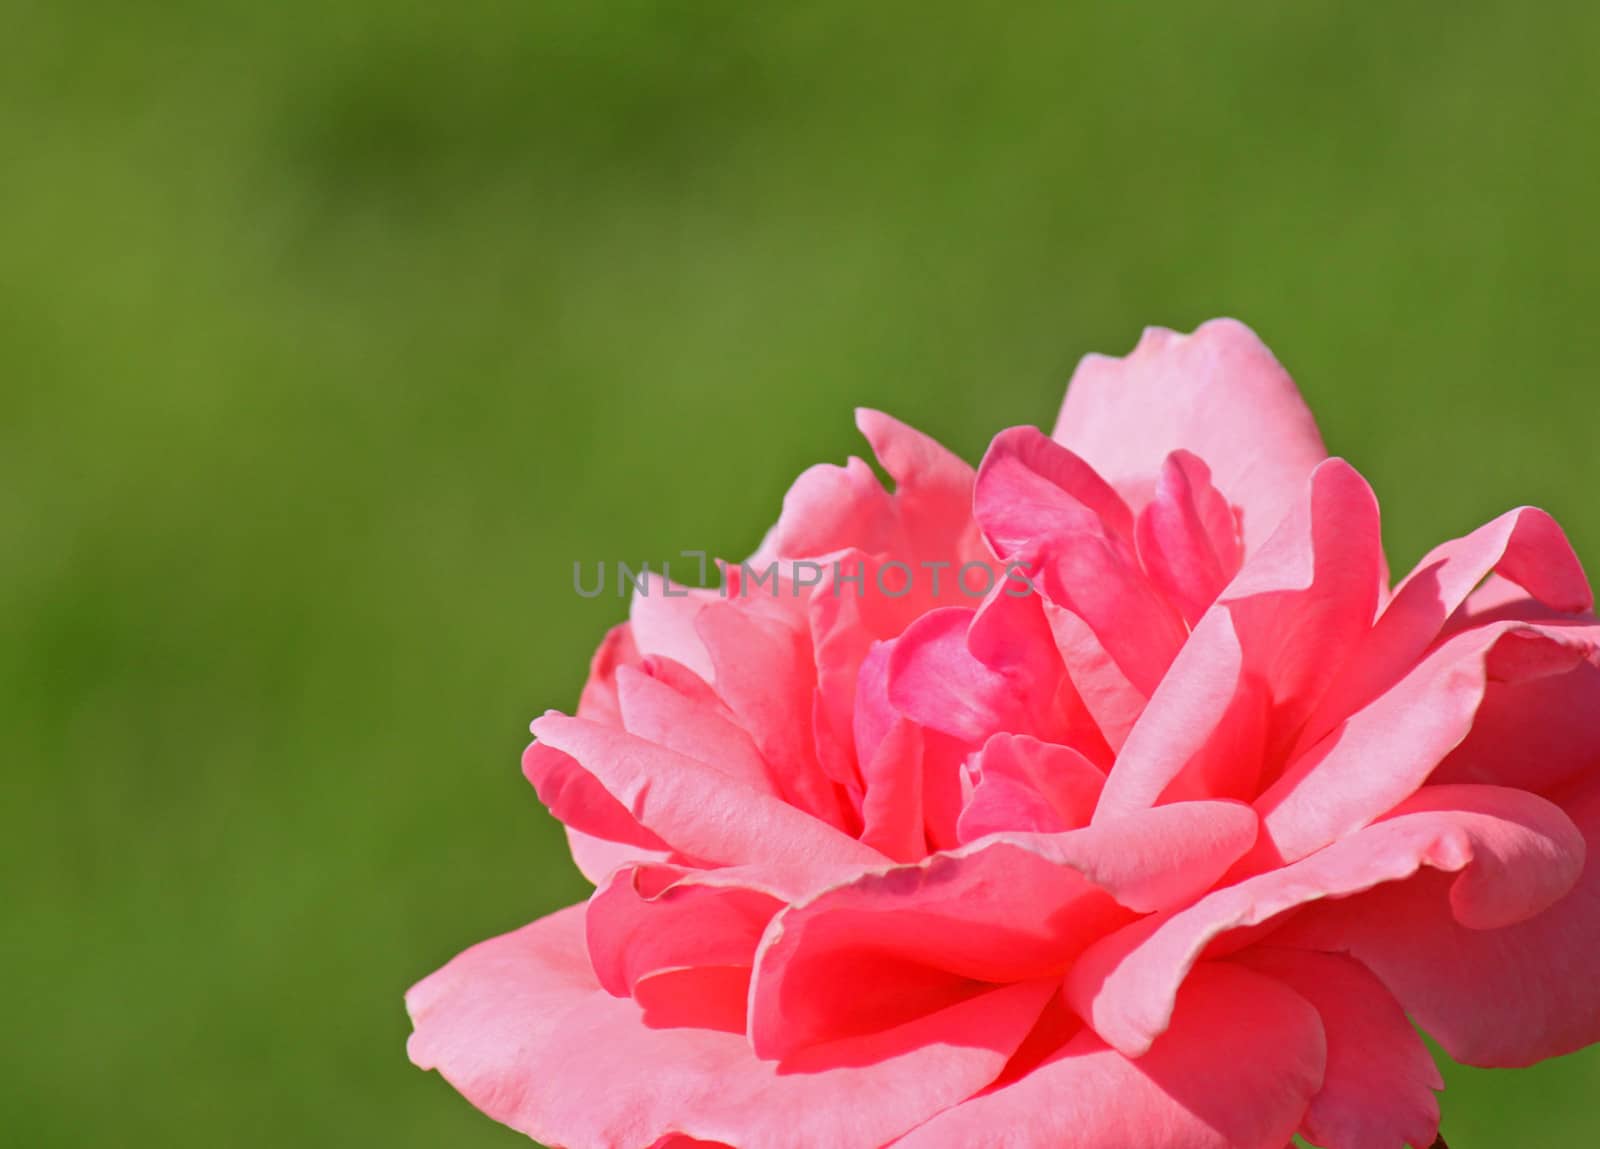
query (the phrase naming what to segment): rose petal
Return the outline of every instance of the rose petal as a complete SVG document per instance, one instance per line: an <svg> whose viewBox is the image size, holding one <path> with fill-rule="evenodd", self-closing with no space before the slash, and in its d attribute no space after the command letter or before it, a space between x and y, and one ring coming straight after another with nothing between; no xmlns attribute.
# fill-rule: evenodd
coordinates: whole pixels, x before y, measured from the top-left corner
<svg viewBox="0 0 1600 1149"><path fill-rule="evenodd" d="M1253 332L1235 320L1211 320L1187 336L1156 328L1148 329L1134 351L1122 360L1091 354L1081 362L1070 383L1052 438L1082 457L1139 508L1147 501L1163 460L1175 449L1188 449L1212 466L1217 487L1242 513L1242 531L1248 552L1261 545L1291 507L1311 470L1327 456L1315 422L1291 379Z"/></svg>
<svg viewBox="0 0 1600 1149"><path fill-rule="evenodd" d="M1403 675L1439 636L1446 622L1491 571L1522 585L1536 600L1559 612L1582 613L1592 608L1593 598L1585 573L1559 525L1544 511L1525 506L1503 515L1466 536L1443 544L1431 551L1400 584L1358 652L1318 708L1299 744L1309 746L1344 716L1366 704Z"/></svg>
<svg viewBox="0 0 1600 1149"><path fill-rule="evenodd" d="M1059 975L1095 939L1146 912L1191 898L1207 888L1254 841L1255 827L1249 808L1233 803L1187 803L1144 811L1118 822L1052 835L1004 834L911 865L869 872L786 908L770 925L758 956L750 1022L752 1043L763 1057L782 1057L814 1043L884 1028L969 997L986 985Z"/></svg>
<svg viewBox="0 0 1600 1149"><path fill-rule="evenodd" d="M1570 890L1584 861L1583 837L1559 808L1535 796L1510 789L1459 786L1430 788L1398 808L1394 816L1289 866L1219 889L1187 908L1126 927L1086 951L1067 978L1068 1000L1105 1040L1129 1056L1140 1056L1167 1026L1174 997L1189 970L1222 935L1258 926L1308 902L1351 895L1410 877L1425 867L1460 874L1452 883L1450 902L1457 919L1476 928L1491 928L1538 912ZM1395 933L1410 939L1410 928Z"/></svg>
<svg viewBox="0 0 1600 1149"><path fill-rule="evenodd" d="M1154 586L1178 608L1187 624L1194 626L1237 572L1244 556L1236 513L1211 482L1209 467L1195 455L1181 450L1172 452L1163 464L1151 502L1139 513L1136 531L1139 557Z"/></svg>
<svg viewBox="0 0 1600 1149"><path fill-rule="evenodd" d="M1566 674L1600 643L1600 627L1579 623L1566 626L1497 623L1459 634L1439 646L1391 688L1343 723L1292 765L1256 802L1266 832L1259 847L1265 859L1256 866L1296 860L1374 820L1422 785L1436 766L1467 736L1490 681L1518 682Z"/></svg>
<svg viewBox="0 0 1600 1149"><path fill-rule="evenodd" d="M736 870L700 871L675 865L644 864L616 871L590 898L585 919L588 952L599 984L616 996L629 996L640 978L665 970L694 966L752 966L758 943L769 921L784 906L781 898L761 888L759 875L752 875L750 885L741 885ZM696 880L711 874L718 876L715 882Z"/></svg>
<svg viewBox="0 0 1600 1149"><path fill-rule="evenodd" d="M1438 1135L1440 1112L1435 1092L1445 1087L1432 1057L1403 1010L1379 980L1360 963L1343 956L1259 945L1237 955L1231 960L1280 981L1313 1004L1320 1016L1327 1043L1327 1063L1322 1086L1311 1102L1300 1131L1309 1142L1347 1149L1397 1149L1431 1147Z"/></svg>
<svg viewBox="0 0 1600 1149"><path fill-rule="evenodd" d="M974 514L986 538L999 556L1006 559L1038 539L1087 530L1101 531L1122 541L1132 539L1134 523L1132 513L1119 495L1087 463L1031 427L1021 426L1005 430L995 437L979 469L973 496Z"/></svg>
<svg viewBox="0 0 1600 1149"><path fill-rule="evenodd" d="M1072 747L1042 742L1027 735L1001 734L992 736L973 760L970 770L976 785L961 815L958 830L963 843L1000 831L1060 832L1087 825L1105 781L1105 773Z"/></svg>
<svg viewBox="0 0 1600 1149"><path fill-rule="evenodd" d="M750 862L766 864L798 890L808 889L817 876L839 866L870 866L884 862L884 856L799 809L689 758L615 729L550 712L532 725L541 745L571 757L638 823L682 855L706 863L734 865Z"/></svg>
<svg viewBox="0 0 1600 1149"><path fill-rule="evenodd" d="M1164 795L1203 793L1200 779L1220 772L1231 784L1269 768L1293 738L1346 657L1368 633L1376 609L1382 561L1376 502L1363 478L1340 459L1317 466L1301 503L1283 520L1277 532L1251 556L1215 605L1201 618L1131 730L1106 787L1097 816L1112 816L1162 800ZM1251 760L1236 758L1238 750L1256 748ZM1235 764L1219 767L1221 757Z"/></svg>
<svg viewBox="0 0 1600 1149"><path fill-rule="evenodd" d="M581 908L572 908L471 948L412 989L406 999L415 1027L408 1049L414 1064L440 1072L484 1113L546 1144L580 1146L648 1145L678 1137L755 1149L859 1149L883 1145L993 1081L1033 1024L1053 987L1046 983L1006 987L886 1033L837 1044L783 1066L756 1060L743 1036L714 1030L646 1027L638 1004L603 992L589 969L584 947Z"/></svg>
<svg viewBox="0 0 1600 1149"><path fill-rule="evenodd" d="M1307 1001L1281 984L1236 966L1218 963L1196 971L1182 993L1171 1029L1144 1057L1131 1061L1084 1030L1058 1053L1016 1081L956 1106L896 1142L896 1149L1246 1149L1284 1149L1323 1078L1325 1051L1319 1015Z"/></svg>
<svg viewBox="0 0 1600 1149"><path fill-rule="evenodd" d="M1594 976L1595 953L1600 953L1600 783L1592 782L1563 801L1566 812L1588 844L1579 884L1555 904L1516 924L1485 931L1461 920L1457 890L1444 877L1389 885L1355 898L1314 908L1294 921L1286 940L1292 944L1346 951L1372 969L1413 1017L1458 1061L1479 1066L1514 1067L1569 1053L1600 1041L1600 980Z"/></svg>

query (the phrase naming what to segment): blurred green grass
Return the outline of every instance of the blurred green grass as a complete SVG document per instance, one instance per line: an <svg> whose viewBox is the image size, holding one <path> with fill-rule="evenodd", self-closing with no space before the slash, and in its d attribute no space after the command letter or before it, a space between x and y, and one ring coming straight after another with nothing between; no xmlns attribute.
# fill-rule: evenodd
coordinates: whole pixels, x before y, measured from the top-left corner
<svg viewBox="0 0 1600 1149"><path fill-rule="evenodd" d="M972 9L962 5L334 4L116 6L10 0L0 73L0 715L4 736L5 983L11 988L0 1087L8 1143L21 1146L519 1145L404 1058L403 988L463 946L581 896L584 889L516 766L530 716L574 701L590 649L623 606L571 594L573 559L664 559L689 546L737 556L752 548L800 468L856 450L850 408L882 406L974 457L998 427L1050 420L1078 355L1129 349L1140 326L1235 314L1257 326L1303 383L1329 438L1380 490L1394 564L1518 501L1552 508L1591 561L1600 561L1595 393L1600 108L1592 66L1600 8L1476 3L1363 11L1346 4ZM1519 1074L1450 1071L1446 1127L1457 1147L1593 1142L1600 1056L1583 1055Z"/></svg>

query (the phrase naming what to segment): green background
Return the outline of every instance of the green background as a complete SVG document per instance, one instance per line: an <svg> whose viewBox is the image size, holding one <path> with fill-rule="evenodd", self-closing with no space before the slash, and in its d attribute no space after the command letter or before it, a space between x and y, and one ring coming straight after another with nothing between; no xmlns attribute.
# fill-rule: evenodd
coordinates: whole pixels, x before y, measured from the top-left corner
<svg viewBox="0 0 1600 1149"><path fill-rule="evenodd" d="M667 559L687 546L738 557L753 548L799 469L858 450L850 409L883 406L974 458L999 427L1051 419L1077 356L1131 348L1140 327L1234 314L1255 325L1304 385L1330 442L1378 487L1395 564L1519 501L1550 507L1591 560L1600 560L1596 435L1600 7L1579 4L1050 6L656 3L7 3L0 5L0 638L6 999L0 1105L7 1145L38 1146L487 1146L524 1144L405 1061L402 990L460 948L582 896L584 887L517 767L530 716L574 701L590 651L623 604L573 595L572 560ZM1449 1072L1445 1126L1457 1148L1594 1144L1600 1054L1513 1073Z"/></svg>

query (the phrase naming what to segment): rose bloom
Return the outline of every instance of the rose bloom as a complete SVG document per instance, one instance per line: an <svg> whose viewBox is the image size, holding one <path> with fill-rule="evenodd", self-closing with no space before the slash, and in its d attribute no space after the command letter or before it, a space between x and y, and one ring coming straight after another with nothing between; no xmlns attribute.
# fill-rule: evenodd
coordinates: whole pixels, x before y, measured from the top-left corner
<svg viewBox="0 0 1600 1149"><path fill-rule="evenodd" d="M758 554L719 590L646 587L599 649L575 714L540 717L522 766L596 889L591 899L471 948L409 991L412 1061L439 1071L482 1111L544 1143L574 1149L982 1149L1284 1149L1295 1134L1332 1149L1428 1147L1438 1134L1440 1078L1412 1020L1459 1062L1521 1066L1600 1040L1600 865L1585 862L1600 827L1600 638L1586 576L1555 521L1524 507L1437 548L1391 586L1373 491L1348 463L1329 457L1292 380L1247 327L1217 320L1186 336L1153 329L1125 360L1089 356L1075 373L1053 435L1018 427L996 436L977 472L924 435L871 410L857 420L894 489L860 459L803 473Z"/></svg>

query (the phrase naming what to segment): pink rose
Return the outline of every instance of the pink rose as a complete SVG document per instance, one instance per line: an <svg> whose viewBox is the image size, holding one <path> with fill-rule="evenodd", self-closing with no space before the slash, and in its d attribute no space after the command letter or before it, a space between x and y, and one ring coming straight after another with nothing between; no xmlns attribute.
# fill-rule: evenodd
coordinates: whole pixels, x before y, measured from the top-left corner
<svg viewBox="0 0 1600 1149"><path fill-rule="evenodd" d="M750 569L730 568L727 588L670 596L653 584L601 646L576 714L538 718L523 767L597 889L590 900L470 949L410 990L411 1055L500 1122L567 1149L982 1149L1282 1149L1296 1132L1331 1149L1427 1147L1438 1133L1438 1075L1407 1014L1461 1062L1520 1066L1600 1040L1600 864L1585 867L1586 842L1600 835L1600 635L1584 571L1550 516L1524 507L1438 548L1391 588L1373 493L1353 467L1326 456L1312 417L1271 353L1242 324L1218 320L1187 336L1152 330L1125 360L1089 357L1077 371L1052 438L1026 427L1001 432L976 472L927 437L875 411L858 419L894 491L859 460L802 474ZM964 563L970 584L1011 569L979 598L953 582Z"/></svg>

